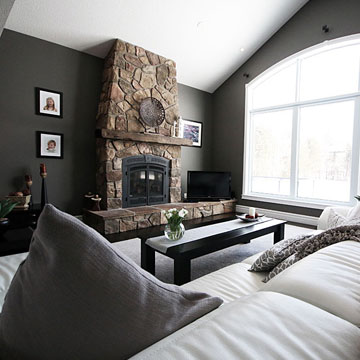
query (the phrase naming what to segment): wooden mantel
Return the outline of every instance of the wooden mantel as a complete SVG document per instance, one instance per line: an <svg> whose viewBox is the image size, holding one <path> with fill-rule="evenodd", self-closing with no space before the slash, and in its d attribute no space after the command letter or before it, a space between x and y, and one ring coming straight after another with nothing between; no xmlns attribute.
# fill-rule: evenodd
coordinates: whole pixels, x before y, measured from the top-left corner
<svg viewBox="0 0 360 360"><path fill-rule="evenodd" d="M157 134L153 134L135 133L124 132L120 130L101 129L101 134L100 136L107 139L120 140L140 142L154 143L171 145L188 146L192 146L193 144L192 140L182 138L165 136Z"/></svg>

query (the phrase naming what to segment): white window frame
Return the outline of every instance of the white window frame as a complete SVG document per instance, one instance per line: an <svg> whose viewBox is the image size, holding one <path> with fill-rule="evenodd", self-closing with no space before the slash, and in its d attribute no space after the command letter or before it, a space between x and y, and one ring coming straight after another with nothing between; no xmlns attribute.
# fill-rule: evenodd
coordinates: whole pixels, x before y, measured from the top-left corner
<svg viewBox="0 0 360 360"><path fill-rule="evenodd" d="M243 177L243 192L242 199L259 201L318 209L322 209L329 205L348 206L353 205L356 201L353 196L360 193L360 72L359 70L358 91L354 93L324 98L301 101L296 101L292 103L249 110L249 102L251 98L251 89L283 69L306 58L314 55L318 53L352 45L360 44L360 34L356 34L324 42L301 51L277 63L265 71L245 86L245 117L244 140L244 155L243 162L244 166ZM355 103L353 135L350 195L350 199L348 202L317 200L312 199L296 198L296 181L292 181L296 177L298 160L297 162L295 148L297 147L296 130L298 126L298 110L302 107L343 101L352 99ZM291 182L290 196L286 196L257 193L252 193L249 191L251 178L251 163L250 159L251 153L250 135L252 130L251 114L256 113L284 110L287 109L293 109L293 124L291 160ZM297 87L295 96L295 100L298 100L299 86L299 66L297 66Z"/></svg>

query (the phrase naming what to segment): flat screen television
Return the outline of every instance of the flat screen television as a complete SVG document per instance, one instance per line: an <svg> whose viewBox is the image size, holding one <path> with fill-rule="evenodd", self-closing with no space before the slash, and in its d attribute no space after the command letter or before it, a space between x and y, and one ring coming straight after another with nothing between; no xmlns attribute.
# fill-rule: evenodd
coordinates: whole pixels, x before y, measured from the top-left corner
<svg viewBox="0 0 360 360"><path fill-rule="evenodd" d="M190 201L214 200L227 199L231 199L231 173L229 172L198 171L188 171L187 176L187 200Z"/></svg>

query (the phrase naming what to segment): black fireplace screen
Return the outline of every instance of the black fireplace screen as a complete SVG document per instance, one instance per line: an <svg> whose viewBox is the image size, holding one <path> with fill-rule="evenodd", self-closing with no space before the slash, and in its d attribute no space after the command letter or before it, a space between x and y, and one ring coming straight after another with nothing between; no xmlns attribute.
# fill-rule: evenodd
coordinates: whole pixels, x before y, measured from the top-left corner
<svg viewBox="0 0 360 360"><path fill-rule="evenodd" d="M168 203L169 194L169 160L157 156L149 155L140 155L126 158L122 160L123 184L122 183L123 196L122 207L132 207L155 204Z"/></svg>

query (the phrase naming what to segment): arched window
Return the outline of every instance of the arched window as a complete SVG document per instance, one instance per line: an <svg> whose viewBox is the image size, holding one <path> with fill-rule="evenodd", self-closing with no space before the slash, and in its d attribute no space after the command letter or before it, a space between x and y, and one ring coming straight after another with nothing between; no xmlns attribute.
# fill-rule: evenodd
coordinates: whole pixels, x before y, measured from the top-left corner
<svg viewBox="0 0 360 360"><path fill-rule="evenodd" d="M244 181L243 198L297 205L301 203L310 207L335 203L348 205L354 201L353 196L359 192L360 103L360 36L357 35L326 42L301 52L275 65L248 84L246 90Z"/></svg>

